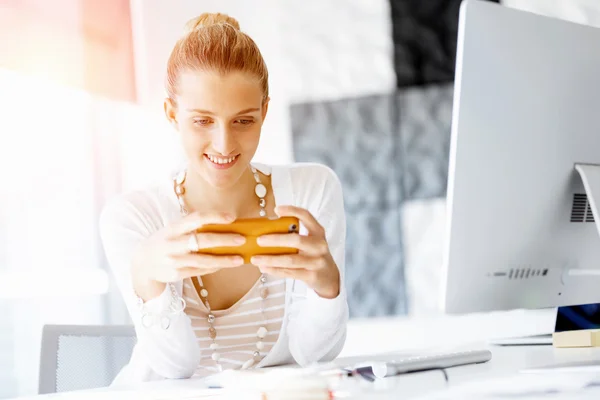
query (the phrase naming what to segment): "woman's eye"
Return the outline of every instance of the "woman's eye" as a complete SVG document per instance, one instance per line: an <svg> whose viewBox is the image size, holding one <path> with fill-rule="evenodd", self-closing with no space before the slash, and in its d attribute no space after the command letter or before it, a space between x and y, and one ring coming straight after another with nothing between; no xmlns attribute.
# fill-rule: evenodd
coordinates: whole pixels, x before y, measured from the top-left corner
<svg viewBox="0 0 600 400"><path fill-rule="evenodd" d="M254 121L250 119L239 119L235 122L238 123L242 125L249 125L253 123Z"/></svg>
<svg viewBox="0 0 600 400"><path fill-rule="evenodd" d="M210 120L206 119L195 119L193 120L194 124L199 125L208 125L210 122Z"/></svg>

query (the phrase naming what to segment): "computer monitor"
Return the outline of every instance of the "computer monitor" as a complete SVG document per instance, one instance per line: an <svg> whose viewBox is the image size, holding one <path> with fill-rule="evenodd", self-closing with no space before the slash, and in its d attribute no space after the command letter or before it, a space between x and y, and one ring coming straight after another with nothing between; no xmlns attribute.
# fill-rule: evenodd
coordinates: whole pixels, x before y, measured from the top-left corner
<svg viewBox="0 0 600 400"><path fill-rule="evenodd" d="M498 310L547 308L568 305L600 303L600 236L595 221L600 221L591 201L600 202L600 195L596 194L600 184L600 121L600 29L521 11L490 2L467 0L461 6L460 15L447 200L448 215L445 250L443 308L448 313L465 313ZM575 167L582 163L582 171L588 187Z"/></svg>

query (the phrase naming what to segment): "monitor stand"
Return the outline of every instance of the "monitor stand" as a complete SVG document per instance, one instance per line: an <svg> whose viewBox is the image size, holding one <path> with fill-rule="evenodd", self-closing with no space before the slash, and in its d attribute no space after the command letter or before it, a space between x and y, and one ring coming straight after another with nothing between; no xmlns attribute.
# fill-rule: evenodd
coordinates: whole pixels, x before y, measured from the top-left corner
<svg viewBox="0 0 600 400"><path fill-rule="evenodd" d="M580 174L587 196L588 201L595 221L598 232L600 235L600 216L598 212L598 203L600 200L600 165L590 164L585 164L577 163L575 166L575 170ZM600 272L596 272L596 274L600 274Z"/></svg>

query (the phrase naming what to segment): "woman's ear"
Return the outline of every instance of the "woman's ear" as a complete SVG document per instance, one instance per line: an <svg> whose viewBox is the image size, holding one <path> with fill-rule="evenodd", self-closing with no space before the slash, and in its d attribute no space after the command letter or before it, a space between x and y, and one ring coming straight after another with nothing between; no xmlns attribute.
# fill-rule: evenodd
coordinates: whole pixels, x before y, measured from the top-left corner
<svg viewBox="0 0 600 400"><path fill-rule="evenodd" d="M176 104L171 98L167 97L164 101L164 109L165 115L168 120L172 126L176 129L178 129L177 114L177 108Z"/></svg>
<svg viewBox="0 0 600 400"><path fill-rule="evenodd" d="M268 98L264 100L262 107L262 117L263 123L265 119L268 111L268 107L270 99L270 97L266 97Z"/></svg>

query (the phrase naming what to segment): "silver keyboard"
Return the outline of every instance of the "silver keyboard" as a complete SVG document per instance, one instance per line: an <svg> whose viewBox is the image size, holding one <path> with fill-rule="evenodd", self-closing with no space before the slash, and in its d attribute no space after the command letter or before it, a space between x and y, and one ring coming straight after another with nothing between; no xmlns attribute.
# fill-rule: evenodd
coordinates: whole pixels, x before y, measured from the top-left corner
<svg viewBox="0 0 600 400"><path fill-rule="evenodd" d="M483 363L488 362L492 357L490 350L470 350L468 351L443 352L394 358L391 354L388 360L382 361L375 361L368 364L371 369L373 374L376 378L380 378L402 374L414 372L448 368L465 365ZM367 364L363 364L364 368Z"/></svg>

